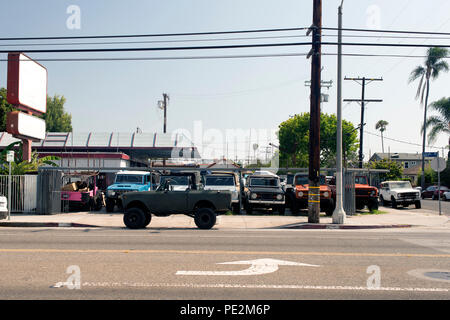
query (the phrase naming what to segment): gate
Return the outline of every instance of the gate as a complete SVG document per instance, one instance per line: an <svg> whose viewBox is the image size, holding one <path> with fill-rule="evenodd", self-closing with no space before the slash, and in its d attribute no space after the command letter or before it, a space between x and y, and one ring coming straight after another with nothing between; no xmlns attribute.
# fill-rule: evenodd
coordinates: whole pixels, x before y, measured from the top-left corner
<svg viewBox="0 0 450 320"><path fill-rule="evenodd" d="M7 205L9 205L11 209L11 213L35 213L37 208L37 175L11 175L11 203ZM0 195L5 196L8 200L8 185L9 175L0 175Z"/></svg>
<svg viewBox="0 0 450 320"><path fill-rule="evenodd" d="M343 199L344 205L344 209L347 215L353 215L356 213L355 194L355 189L354 185L355 181L355 174L356 173L345 170L344 173L344 177L343 181L344 189Z"/></svg>
<svg viewBox="0 0 450 320"><path fill-rule="evenodd" d="M40 214L53 214L61 212L61 192L63 172L60 170L49 170L41 169L38 176L37 183L37 212Z"/></svg>

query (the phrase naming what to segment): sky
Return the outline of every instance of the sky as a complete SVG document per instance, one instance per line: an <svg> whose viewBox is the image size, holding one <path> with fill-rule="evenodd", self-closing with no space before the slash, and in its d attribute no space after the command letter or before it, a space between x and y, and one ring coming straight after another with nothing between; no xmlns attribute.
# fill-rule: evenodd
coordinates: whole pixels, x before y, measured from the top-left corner
<svg viewBox="0 0 450 320"><path fill-rule="evenodd" d="M279 57L187 60L119 61L40 61L48 69L48 95L64 95L67 100L65 108L72 116L73 131L78 132L134 132L139 128L143 132L163 132L163 114L157 105L163 93L169 93L167 132L183 132L196 143L208 145L204 151L206 157L244 158L255 155L265 158L263 152L270 143L277 144L275 133L280 123L297 113L309 112L309 89L304 82L310 79L311 62L303 56ZM175 33L309 27L312 22L312 0L229 0L225 1L199 0L146 1L86 0L43 0L37 1L18 0L9 2L0 12L0 38L21 37L113 35ZM415 98L418 83L408 84L409 73L418 65L423 64L424 58L343 57L343 77L382 77L383 81L369 83L366 88L366 99L383 99L383 103L371 103L366 106L365 117L364 153L366 159L376 152L381 152L381 139L374 126L378 120L387 120L389 124L385 133L386 138L409 142L401 143L385 139L385 152L421 152L421 127L423 120L423 109ZM372 0L344 0L344 28L359 28L450 32L450 0ZM293 32L153 38L66 40L0 41L2 50L85 48L193 46L294 42L310 41L303 30ZM32 59L65 58L122 58L280 54L291 53L306 54L309 50L308 45L291 47L151 52L88 53L28 53ZM322 61L322 80L333 80L331 89L322 88L322 92L329 94L329 101L321 105L324 113L336 113L336 91L337 59L335 55L324 55ZM360 47L344 46L343 53L424 55L427 48ZM450 39L413 39L379 38L370 33L371 38L343 37L345 42L444 44ZM431 84L430 102L449 96L450 73L442 75ZM337 27L337 9L341 0L323 0L323 27ZM360 106L356 103L343 103L343 117L357 126L360 122ZM343 99L360 99L362 87L354 81L343 81ZM0 54L0 87L6 87L7 54ZM274 36L297 36L288 38L221 40L227 38L270 37ZM431 145L442 148L447 145L448 137L441 136ZM335 31L324 30L324 41L336 41ZM336 47L329 45L322 48L323 53L336 53ZM82 45L48 45L71 42L95 42ZM191 39L208 41L184 42L164 42L160 41ZM74 4L80 11L78 17L70 9ZM120 41L148 43L105 44ZM362 35L345 31L343 35ZM443 150L429 147L427 151Z"/></svg>

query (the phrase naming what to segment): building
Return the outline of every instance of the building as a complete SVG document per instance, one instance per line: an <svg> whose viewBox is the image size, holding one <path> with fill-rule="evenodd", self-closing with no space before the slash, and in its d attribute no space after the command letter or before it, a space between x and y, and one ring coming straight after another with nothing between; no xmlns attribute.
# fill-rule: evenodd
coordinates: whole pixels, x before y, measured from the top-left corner
<svg viewBox="0 0 450 320"><path fill-rule="evenodd" d="M125 133L113 132L109 133L91 132L67 133L47 133L45 139L39 142L33 142L32 150L37 152L40 156L57 156L62 159L56 162L62 167L79 168L91 167L96 169L109 168L142 167L148 167L153 159L169 159L173 162L197 161L200 157L197 148L184 135L174 134L176 135L157 133ZM4 150L9 144L19 141L8 133L0 132L0 150Z"/></svg>

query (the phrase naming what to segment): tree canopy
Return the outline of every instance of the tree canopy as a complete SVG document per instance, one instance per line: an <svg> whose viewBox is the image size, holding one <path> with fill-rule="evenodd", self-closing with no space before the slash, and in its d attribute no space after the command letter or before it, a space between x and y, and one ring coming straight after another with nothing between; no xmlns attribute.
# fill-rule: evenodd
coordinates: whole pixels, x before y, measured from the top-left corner
<svg viewBox="0 0 450 320"><path fill-rule="evenodd" d="M309 129L310 113L302 113L282 122L279 126L280 156L280 166L304 167L308 167L309 159ZM336 163L337 125L337 116L321 113L320 133L321 139L320 143L321 159L321 166L333 167ZM344 120L342 121L343 135L343 156L347 163L356 159L356 153L358 146L357 132L351 122Z"/></svg>

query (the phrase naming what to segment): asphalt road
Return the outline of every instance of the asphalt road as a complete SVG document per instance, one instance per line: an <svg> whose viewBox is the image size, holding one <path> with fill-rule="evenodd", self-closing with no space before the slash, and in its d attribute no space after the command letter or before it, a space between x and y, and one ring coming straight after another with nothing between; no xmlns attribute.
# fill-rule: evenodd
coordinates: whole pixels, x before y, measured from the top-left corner
<svg viewBox="0 0 450 320"><path fill-rule="evenodd" d="M142 230L2 228L0 232L0 299L222 299L448 299L450 295L450 232L419 230L350 231L346 230L289 230L233 231L186 229L150 229ZM273 259L308 265L282 265L275 267L267 260L266 264L251 266L251 262L242 264L218 264L229 262L257 260ZM75 276L79 270L80 289L69 289L71 285L77 285ZM437 279L424 276L425 271L443 278ZM200 271L192 276L191 271Z"/></svg>

